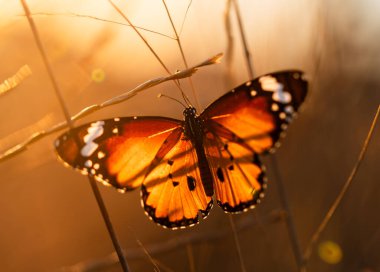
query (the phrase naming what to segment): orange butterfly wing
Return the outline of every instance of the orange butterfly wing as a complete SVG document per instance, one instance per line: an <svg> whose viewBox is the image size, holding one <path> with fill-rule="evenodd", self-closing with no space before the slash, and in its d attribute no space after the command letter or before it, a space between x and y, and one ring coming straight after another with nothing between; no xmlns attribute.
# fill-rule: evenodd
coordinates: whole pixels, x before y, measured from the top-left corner
<svg viewBox="0 0 380 272"><path fill-rule="evenodd" d="M279 145L278 140L284 133L307 93L307 82L302 79L302 71L285 71L265 75L241 85L223 96L214 102L201 114L200 118L204 120L205 132L205 151L208 157L210 167L213 173L215 193L218 204L227 212L239 212L255 206L263 195L265 177L262 165L259 160L258 155L274 149Z"/></svg>
<svg viewBox="0 0 380 272"><path fill-rule="evenodd" d="M183 134L182 122L174 119L159 117L127 117L98 121L78 127L63 134L55 142L56 150L60 159L66 164L78 170L83 174L89 175L106 185L115 187L122 192L142 186L142 200L144 208L149 217L162 226L170 228L182 227L198 223L199 210L203 217L207 215L212 205L211 197L206 196L199 175L196 157L190 141L186 140Z"/></svg>

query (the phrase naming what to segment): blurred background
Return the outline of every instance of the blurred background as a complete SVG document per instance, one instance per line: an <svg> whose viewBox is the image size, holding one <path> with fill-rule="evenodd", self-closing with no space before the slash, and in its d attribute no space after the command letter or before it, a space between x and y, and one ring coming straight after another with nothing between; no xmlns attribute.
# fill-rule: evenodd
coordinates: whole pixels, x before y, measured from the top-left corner
<svg viewBox="0 0 380 272"><path fill-rule="evenodd" d="M310 82L310 91L298 119L292 124L282 145L275 155L288 198L301 248L305 249L312 235L341 189L356 161L380 100L380 51L378 46L380 34L380 2L375 0L354 1L240 0L239 5L256 76L281 69L297 68L305 71ZM0 266L2 271L122 271L111 255L113 248L86 177L64 167L57 161L52 144L59 132L32 144L27 151L0 163ZM147 80L168 75L142 41L107 1L54 1L28 0L28 4L70 113L74 114L90 104L98 103L129 90ZM148 219L140 206L139 191L121 194L112 189L100 186L101 192L132 271L154 271L154 267L139 245L143 244L162 271L241 271L240 264L228 216L215 206L208 218L193 228L176 231L162 229ZM21 142L35 132L44 130L64 120L64 118L20 2L0 0L0 85L0 153ZM378 215L380 204L380 141L380 129L378 124L360 169L337 211L318 241L308 264L308 271L380 271L380 219ZM296 271L297 267L286 228L284 216L269 157L264 157L269 177L267 195L256 209L233 217L236 227L246 271ZM180 36L186 58L191 66L229 48L225 22L228 1L167 0L167 4ZM114 1L135 25L150 30L141 32L170 70L185 69L163 1L140 0L136 1ZM233 42L232 52L221 63L200 69L192 78L202 109L232 88L249 79L234 9L229 12ZM135 115L156 115L182 118L182 107L170 100L156 97L160 93L180 98L174 84L168 82L143 92L122 104L99 111L81 120L77 124L105 118ZM19 83L15 88L8 88L4 82L13 78ZM187 80L182 80L186 91L194 102Z"/></svg>

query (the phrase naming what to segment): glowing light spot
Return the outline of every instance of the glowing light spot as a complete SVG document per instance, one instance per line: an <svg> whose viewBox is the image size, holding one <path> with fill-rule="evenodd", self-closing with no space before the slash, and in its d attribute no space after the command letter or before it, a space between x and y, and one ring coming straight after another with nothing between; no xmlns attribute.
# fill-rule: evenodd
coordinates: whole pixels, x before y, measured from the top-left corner
<svg viewBox="0 0 380 272"><path fill-rule="evenodd" d="M338 244L332 241L325 241L321 243L320 242L318 249L318 253L321 259L327 263L331 264L335 264L339 263L342 259L343 255L341 248Z"/></svg>
<svg viewBox="0 0 380 272"><path fill-rule="evenodd" d="M103 69L99 68L95 69L94 69L91 74L91 78L94 82L99 83L103 82L105 78L105 73Z"/></svg>

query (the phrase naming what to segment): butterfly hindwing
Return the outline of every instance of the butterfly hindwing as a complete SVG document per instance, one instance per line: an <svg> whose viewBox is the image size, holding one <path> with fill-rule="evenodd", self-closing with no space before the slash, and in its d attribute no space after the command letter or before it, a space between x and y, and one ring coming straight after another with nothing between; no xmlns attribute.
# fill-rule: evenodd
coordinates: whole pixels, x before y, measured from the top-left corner
<svg viewBox="0 0 380 272"><path fill-rule="evenodd" d="M243 139L245 144L249 145L256 153L260 154L271 150L277 146L281 133L285 131L305 98L307 90L307 82L302 78L303 74L302 72L295 70L272 73L262 76L239 86L221 97L211 104L201 115L206 127L216 129L220 131L228 131L237 138Z"/></svg>
<svg viewBox="0 0 380 272"><path fill-rule="evenodd" d="M206 195L200 176L197 157L193 146L190 140L184 136L183 131L178 130L178 137L180 140L175 142L169 151L155 164L153 168L146 177L142 189L142 200L145 211L150 218L157 223L165 227L174 229L193 225L199 222L199 213L204 219L208 214L212 206L212 198Z"/></svg>
<svg viewBox="0 0 380 272"><path fill-rule="evenodd" d="M266 185L264 184L265 176L264 172L258 157L253 151L237 142L230 141L209 131L205 136L205 151L208 157L210 167L212 171L214 179L215 196L218 204L225 212L235 213L244 211L255 206L263 196L263 192Z"/></svg>

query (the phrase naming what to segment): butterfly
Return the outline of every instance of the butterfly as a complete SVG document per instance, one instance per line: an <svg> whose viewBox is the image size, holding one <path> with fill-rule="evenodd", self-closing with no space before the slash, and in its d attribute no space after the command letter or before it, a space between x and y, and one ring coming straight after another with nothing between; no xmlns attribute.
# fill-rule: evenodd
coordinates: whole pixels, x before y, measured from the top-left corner
<svg viewBox="0 0 380 272"><path fill-rule="evenodd" d="M183 228L194 225L207 216L213 205L213 197L224 211L230 213L238 213L254 207L264 195L266 184L264 167L260 161L259 155L272 152L280 145L279 141L296 114L307 93L307 81L303 79L303 72L296 70L289 70L264 75L240 85L219 98L198 115L196 109L190 105L183 110L184 120L155 116L125 117L96 121L72 129L58 137L55 143L56 152L64 164L78 170L83 174L91 176L106 185L115 187L118 191L123 192L141 188L141 202L146 214L159 225L171 229Z"/></svg>

